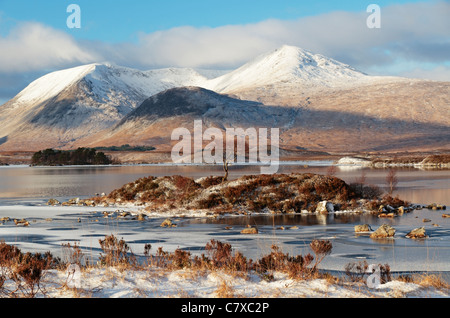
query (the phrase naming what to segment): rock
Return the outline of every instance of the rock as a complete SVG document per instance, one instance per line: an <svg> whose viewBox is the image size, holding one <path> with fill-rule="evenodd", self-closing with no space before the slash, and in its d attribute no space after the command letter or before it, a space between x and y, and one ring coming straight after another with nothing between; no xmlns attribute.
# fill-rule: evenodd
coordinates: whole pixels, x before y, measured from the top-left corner
<svg viewBox="0 0 450 318"><path fill-rule="evenodd" d="M445 218L450 218L450 214L442 214L442 217Z"/></svg>
<svg viewBox="0 0 450 318"><path fill-rule="evenodd" d="M436 210L446 210L446 206L444 205L439 205L435 203L429 205L428 204L427 209Z"/></svg>
<svg viewBox="0 0 450 318"><path fill-rule="evenodd" d="M170 219L167 219L163 221L160 226L163 227L176 227L176 223L175 225Z"/></svg>
<svg viewBox="0 0 450 318"><path fill-rule="evenodd" d="M362 224L364 225L357 225L353 228L355 228L355 232L357 233L362 232L368 232L372 231L371 227L367 224Z"/></svg>
<svg viewBox="0 0 450 318"><path fill-rule="evenodd" d="M316 210L317 213L326 214L334 212L334 205L330 202L326 201L322 201L318 203Z"/></svg>
<svg viewBox="0 0 450 318"><path fill-rule="evenodd" d="M258 229L253 227L247 226L247 228L243 229L241 232L241 234L258 234Z"/></svg>
<svg viewBox="0 0 450 318"><path fill-rule="evenodd" d="M29 226L29 222L28 221L24 219L20 220L14 219L14 223L18 226L21 225L25 227Z"/></svg>
<svg viewBox="0 0 450 318"><path fill-rule="evenodd" d="M61 202L57 201L59 200L53 199L49 199L47 203L47 205L53 206L60 205L61 205Z"/></svg>
<svg viewBox="0 0 450 318"><path fill-rule="evenodd" d="M416 239L421 238L425 238L427 237L426 232L424 227L420 227L422 228L417 228L409 232L406 236L407 238Z"/></svg>
<svg viewBox="0 0 450 318"><path fill-rule="evenodd" d="M119 212L121 211L116 211L118 214L117 218L118 216L118 218L121 217L125 218L126 217L131 216L131 213L127 211L123 211Z"/></svg>
<svg viewBox="0 0 450 318"><path fill-rule="evenodd" d="M393 237L395 234L396 230L392 227L386 224L383 224L374 232L369 236L372 238L384 238Z"/></svg>
<svg viewBox="0 0 450 318"><path fill-rule="evenodd" d="M137 219L140 221L145 221L145 215L141 213L139 214Z"/></svg>
<svg viewBox="0 0 450 318"><path fill-rule="evenodd" d="M2 217L1 219L0 217L0 222L9 222L10 220L10 218L8 217Z"/></svg>
<svg viewBox="0 0 450 318"><path fill-rule="evenodd" d="M401 215L402 215L406 212L409 212L402 206L400 206L397 211L398 214Z"/></svg>
<svg viewBox="0 0 450 318"><path fill-rule="evenodd" d="M69 199L67 202L63 202L62 204L63 206L78 205L80 201L80 199L78 198L71 198L73 199Z"/></svg>
<svg viewBox="0 0 450 318"><path fill-rule="evenodd" d="M395 216L395 214L393 213L382 213L377 216L380 218L394 218Z"/></svg>
<svg viewBox="0 0 450 318"><path fill-rule="evenodd" d="M431 220L430 219L426 219L426 218L421 221L426 222L431 222Z"/></svg>

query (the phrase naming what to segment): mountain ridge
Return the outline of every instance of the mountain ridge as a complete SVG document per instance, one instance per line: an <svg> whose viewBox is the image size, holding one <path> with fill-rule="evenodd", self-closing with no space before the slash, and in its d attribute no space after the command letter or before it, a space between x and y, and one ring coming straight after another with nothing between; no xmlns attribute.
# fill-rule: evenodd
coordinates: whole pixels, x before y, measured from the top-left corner
<svg viewBox="0 0 450 318"><path fill-rule="evenodd" d="M220 71L198 71L187 68L170 68L142 71L105 63L96 63L50 73L34 81L12 99L0 107L0 150L42 149L46 147L67 148L85 142L95 144L92 135L103 141L102 134L113 136L111 130L124 125L124 119L133 128L130 115L150 99L162 97L161 93L178 88L190 88L171 91L172 97L184 91L179 116L174 111L173 102L154 103L153 120L161 122L169 118L172 127L189 124L193 116L186 113L189 107L200 117L204 117L218 125L248 124L279 125L287 129L281 138L285 146L292 148L303 145L315 151L324 151L328 147L336 150L357 149L369 150L382 147L375 134L372 141L361 135L377 133L384 138L401 134L414 138L409 132L391 128L384 123L392 119L402 123L412 123L404 126L409 130L419 127L416 136L428 140L439 140L437 144L444 147L448 145L442 137L448 132L450 113L450 82L439 82L397 77L370 76L338 61L293 46L283 46L278 49L261 55L236 69L221 75ZM151 138L123 133L131 139L125 143L133 144L133 137L153 146L157 143L167 148L161 141L168 139L142 126L148 113L134 118ZM339 130L349 130L345 135L354 142L341 141L339 148L332 142ZM212 120L212 114L207 112L206 100L212 102L216 98L223 106L210 108L217 120ZM229 103L247 105L242 108L225 106ZM315 125L304 120L309 116ZM279 121L262 117L271 116ZM284 110L291 118L282 115ZM331 140L320 142L319 138ZM157 129L165 128L162 123ZM434 147L432 142L426 147Z"/></svg>

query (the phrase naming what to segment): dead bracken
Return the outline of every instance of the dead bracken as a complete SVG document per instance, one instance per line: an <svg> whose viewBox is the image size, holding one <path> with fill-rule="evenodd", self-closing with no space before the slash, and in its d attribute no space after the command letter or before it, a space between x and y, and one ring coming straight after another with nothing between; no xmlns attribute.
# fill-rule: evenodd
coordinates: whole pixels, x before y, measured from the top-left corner
<svg viewBox="0 0 450 318"><path fill-rule="evenodd" d="M378 211L381 206L391 209L388 213L402 213L408 209L408 203L388 195L383 197L381 189L375 186L360 184L348 184L339 178L309 173L303 174L294 174L256 175L243 176L235 180L224 180L223 177L213 176L196 180L181 176L145 177L124 185L105 196L85 200L71 201L90 206L118 206L129 205L141 207L143 211L148 213L178 210L206 210L215 214L238 213L328 213L338 211Z"/></svg>

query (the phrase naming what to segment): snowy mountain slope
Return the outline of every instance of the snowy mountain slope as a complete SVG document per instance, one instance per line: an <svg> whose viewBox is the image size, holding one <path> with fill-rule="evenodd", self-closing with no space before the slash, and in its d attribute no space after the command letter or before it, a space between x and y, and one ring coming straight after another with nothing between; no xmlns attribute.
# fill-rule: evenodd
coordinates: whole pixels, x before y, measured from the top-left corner
<svg viewBox="0 0 450 318"><path fill-rule="evenodd" d="M57 146L62 146L69 142L109 127L119 121L147 98L161 91L178 86L193 85L203 82L207 79L192 69L178 69L172 68L146 71L142 71L105 64L91 64L48 74L34 81L14 98L0 107L0 138L12 147L28 147L26 140L49 140L49 145L53 145L57 139Z"/></svg>

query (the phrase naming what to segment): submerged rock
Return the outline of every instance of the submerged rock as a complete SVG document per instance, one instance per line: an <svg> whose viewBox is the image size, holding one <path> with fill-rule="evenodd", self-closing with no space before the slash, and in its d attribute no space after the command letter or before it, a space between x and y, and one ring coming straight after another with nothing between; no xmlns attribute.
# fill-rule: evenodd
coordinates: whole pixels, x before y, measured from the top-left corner
<svg viewBox="0 0 450 318"><path fill-rule="evenodd" d="M242 230L241 233L242 234L257 234L259 233L257 228L256 228L249 226L248 227Z"/></svg>
<svg viewBox="0 0 450 318"><path fill-rule="evenodd" d="M381 238L385 238L392 237L394 236L396 231L395 228L392 227L386 224L383 224L374 232L369 236L372 238L376 238L374 239Z"/></svg>
<svg viewBox="0 0 450 318"><path fill-rule="evenodd" d="M160 226L163 227L176 227L176 223L175 225L170 219L167 219L163 221Z"/></svg>

